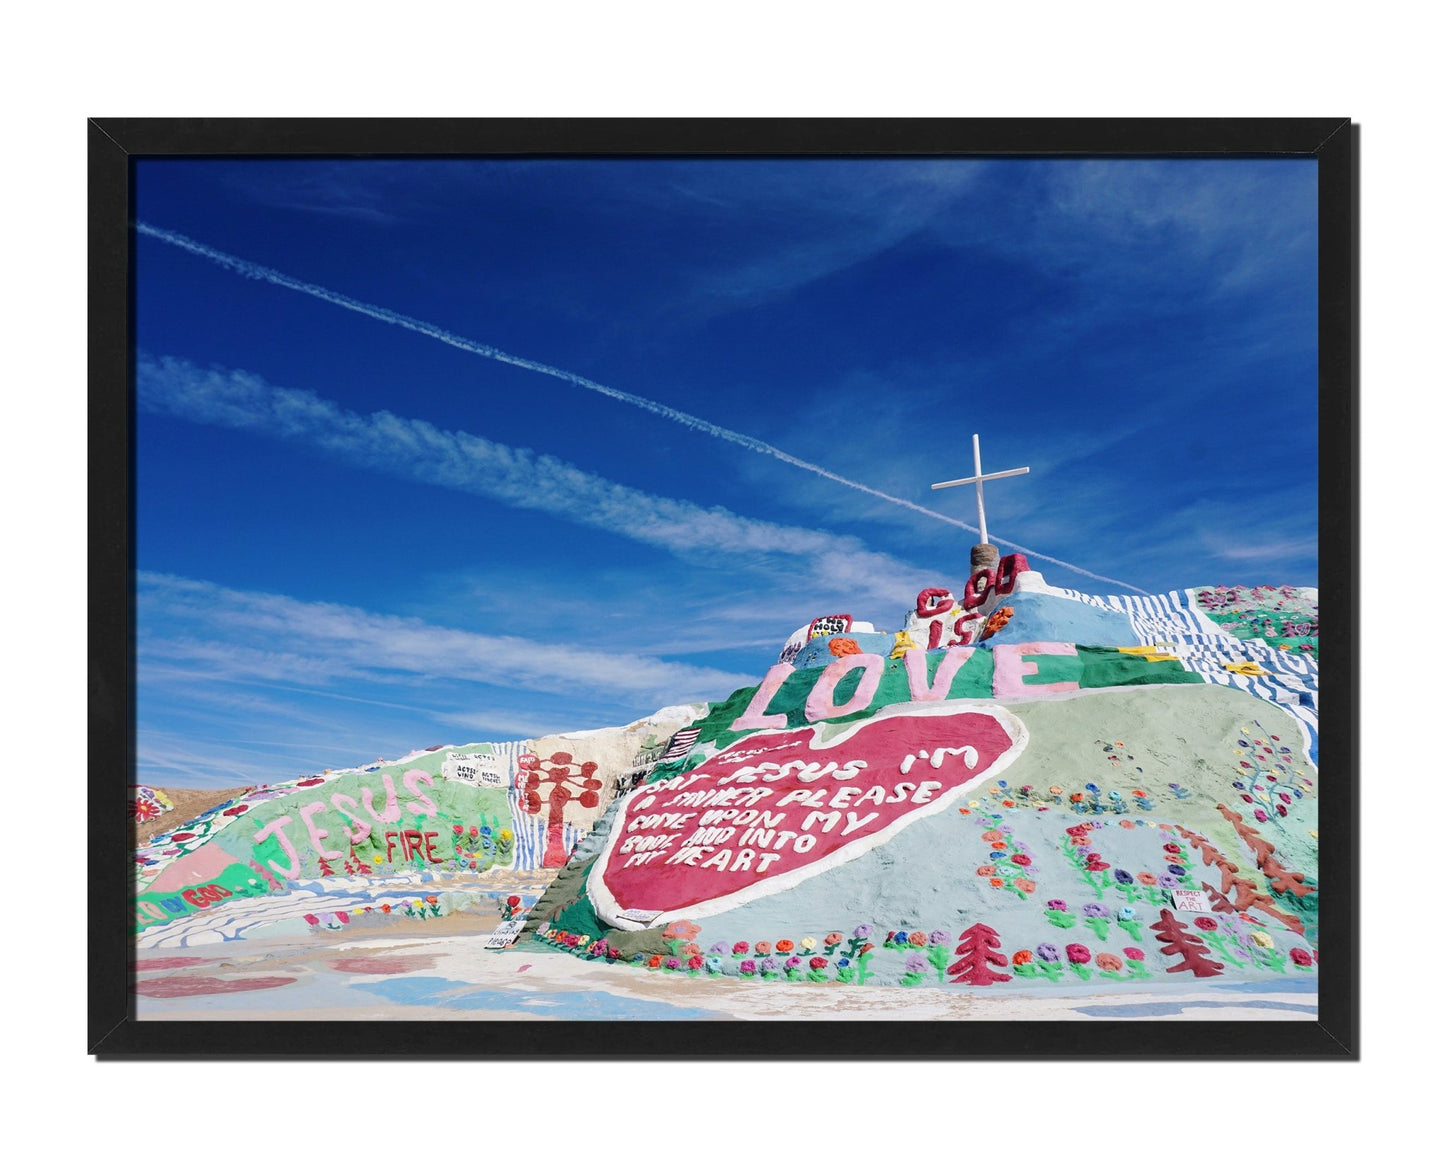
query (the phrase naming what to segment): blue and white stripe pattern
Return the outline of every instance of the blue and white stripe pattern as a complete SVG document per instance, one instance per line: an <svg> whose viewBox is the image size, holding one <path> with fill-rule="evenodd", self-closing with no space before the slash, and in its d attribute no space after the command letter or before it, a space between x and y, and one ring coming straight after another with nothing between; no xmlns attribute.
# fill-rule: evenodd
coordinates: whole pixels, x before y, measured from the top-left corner
<svg viewBox="0 0 1445 1175"><path fill-rule="evenodd" d="M1318 766L1318 664L1313 658L1274 647L1260 639L1238 639L1206 616L1198 607L1192 589L1177 590L1161 595L1144 596L1092 595L1050 585L1049 591L1106 611L1126 614L1141 646L1154 645L1178 657L1182 668L1199 674L1205 681L1243 690L1283 708L1298 720L1309 739L1308 751L1311 762ZM1226 671L1225 665L1253 661L1265 672L1261 676Z"/></svg>
<svg viewBox="0 0 1445 1175"><path fill-rule="evenodd" d="M511 742L492 742L493 753L506 761L509 784L507 796L515 839L515 851L511 869L522 870L540 869L545 855L547 840L547 820L544 807L542 814L534 815L526 813L519 803L522 789L516 785L516 775L519 768L518 757L532 749L527 741ZM562 830L563 848L569 854L583 836L584 832L564 822Z"/></svg>

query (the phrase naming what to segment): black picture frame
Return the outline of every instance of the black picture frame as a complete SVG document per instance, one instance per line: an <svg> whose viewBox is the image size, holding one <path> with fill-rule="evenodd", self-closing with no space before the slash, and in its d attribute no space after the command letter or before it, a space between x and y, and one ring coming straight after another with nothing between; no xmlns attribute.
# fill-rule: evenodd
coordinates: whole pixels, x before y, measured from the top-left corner
<svg viewBox="0 0 1445 1175"><path fill-rule="evenodd" d="M92 119L88 122L89 356L88 518L89 827L87 1052L100 1058L550 1057L555 1058L1162 1058L1359 1059L1358 787L1359 375L1358 320L1358 128L1348 119L380 119ZM298 156L882 156L1313 157L1318 165L1319 283L1319 517L1328 541L1320 563L1319 610L1327 648L1320 661L1320 871L1322 891L1318 1018L1313 1022L1251 1021L1247 1034L1231 1021L978 1022L852 1022L792 1021L671 1024L664 1034L624 1022L376 1021L364 1026L288 1021L283 1035L258 1022L139 1021L134 1012L129 876L131 832L121 795L134 778L135 744L133 350L133 163L148 157L269 157Z"/></svg>

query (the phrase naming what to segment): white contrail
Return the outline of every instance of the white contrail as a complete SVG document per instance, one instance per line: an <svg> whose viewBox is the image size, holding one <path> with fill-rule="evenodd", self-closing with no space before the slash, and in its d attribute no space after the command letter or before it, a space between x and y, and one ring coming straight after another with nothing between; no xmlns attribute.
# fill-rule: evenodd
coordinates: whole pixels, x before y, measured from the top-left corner
<svg viewBox="0 0 1445 1175"><path fill-rule="evenodd" d="M185 250L250 279L262 281L305 294L385 323L419 333L464 351L561 380L601 394L721 440L725 440L954 527L978 534L979 528L843 476L788 453L760 439L724 427L660 403L600 383L561 368L515 356L485 344L462 337L440 327L318 286L220 251L185 236L137 221L136 232ZM1089 577L1147 595L1146 589L1096 573L995 536L1001 545Z"/></svg>

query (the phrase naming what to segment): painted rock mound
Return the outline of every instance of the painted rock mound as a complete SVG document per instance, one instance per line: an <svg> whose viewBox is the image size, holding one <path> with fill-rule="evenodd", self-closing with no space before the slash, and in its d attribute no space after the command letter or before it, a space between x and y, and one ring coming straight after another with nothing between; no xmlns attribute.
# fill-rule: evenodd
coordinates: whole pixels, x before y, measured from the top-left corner
<svg viewBox="0 0 1445 1175"><path fill-rule="evenodd" d="M1317 961L1317 621L1310 589L1191 588L1156 596L1094 596L1050 587L1016 555L960 593L926 588L895 633L853 623L853 617L820 617L792 635L759 686L739 691L680 732L644 782L620 796L580 842L532 914L533 939L590 959L684 973L781 982L900 984L1038 984L1310 976Z"/></svg>

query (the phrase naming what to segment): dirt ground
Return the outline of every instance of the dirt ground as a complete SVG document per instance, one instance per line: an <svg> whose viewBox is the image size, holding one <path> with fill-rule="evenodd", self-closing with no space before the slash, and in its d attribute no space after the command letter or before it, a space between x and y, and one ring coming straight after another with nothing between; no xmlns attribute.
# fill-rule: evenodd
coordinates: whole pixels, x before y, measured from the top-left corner
<svg viewBox="0 0 1445 1175"><path fill-rule="evenodd" d="M897 1020L1314 1020L1317 1014L1315 985L1295 978L1238 983L1170 980L1095 988L954 987L882 988L681 975L582 960L527 939L506 950L482 946L499 918L482 908L424 922L401 918L338 930L173 949L138 949L134 982L137 1018L144 1020L679 1020L874 1019Z"/></svg>

